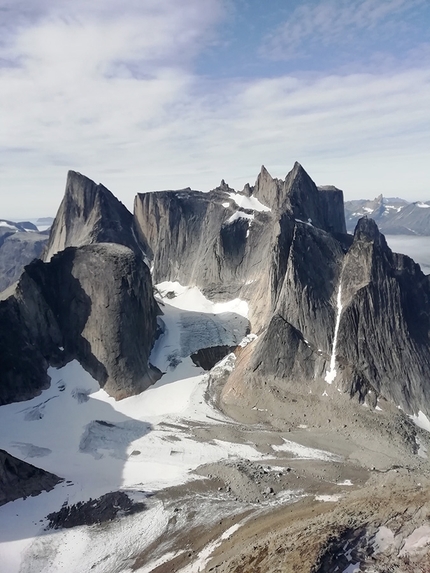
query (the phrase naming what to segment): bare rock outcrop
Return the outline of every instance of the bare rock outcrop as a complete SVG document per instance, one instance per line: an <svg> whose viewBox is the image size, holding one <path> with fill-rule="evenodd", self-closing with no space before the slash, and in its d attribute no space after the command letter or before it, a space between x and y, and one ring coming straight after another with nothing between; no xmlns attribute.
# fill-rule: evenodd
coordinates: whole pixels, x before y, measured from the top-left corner
<svg viewBox="0 0 430 573"><path fill-rule="evenodd" d="M50 491L59 483L63 480L55 475L27 463L12 456L4 450L0 450L0 506L11 501L21 498L38 495L43 491Z"/></svg>
<svg viewBox="0 0 430 573"><path fill-rule="evenodd" d="M276 308L285 275L288 254L296 227L304 225L308 228L342 235L345 230L342 192L331 194L319 191L301 166L296 164L283 183L272 178L263 166L254 188L247 185L242 193L237 193L222 181L220 186L208 193L197 192L190 189L140 194L136 197L134 210L137 228L148 244L153 270L154 282L177 280L183 284L198 286L210 299L221 300L241 297L250 303L250 317L255 331L265 327Z"/></svg>
<svg viewBox="0 0 430 573"><path fill-rule="evenodd" d="M429 343L430 321L430 280L409 257L392 253L373 220L365 218L359 221L352 245L346 253L332 236L318 229L310 229L297 225L289 252L285 275L274 315L254 346L253 352L243 354L224 391L224 399L228 401L235 396L245 395L244 385L261 393L261 386L269 380L277 387L302 393L338 390L348 397L357 396L360 401L376 408L378 396L388 400L413 415L421 411L430 416L430 348Z"/></svg>
<svg viewBox="0 0 430 573"><path fill-rule="evenodd" d="M155 338L158 308L152 293L152 284L147 266L132 250L121 245L105 243L80 247L70 247L54 256L48 264L38 260L27 266L14 295L0 303L2 326L0 330L1 366L0 404L31 398L50 384L46 371L49 365L60 366L76 358L108 393L118 399L139 393L154 382L160 374L147 363Z"/></svg>
<svg viewBox="0 0 430 573"><path fill-rule="evenodd" d="M43 256L44 261L49 261L54 254L70 246L80 246L98 243L115 243L127 246L139 254L143 246L136 238L133 227L133 216L121 202L105 187L101 184L97 184L85 176L73 171L68 171L65 193L52 226L48 244Z"/></svg>

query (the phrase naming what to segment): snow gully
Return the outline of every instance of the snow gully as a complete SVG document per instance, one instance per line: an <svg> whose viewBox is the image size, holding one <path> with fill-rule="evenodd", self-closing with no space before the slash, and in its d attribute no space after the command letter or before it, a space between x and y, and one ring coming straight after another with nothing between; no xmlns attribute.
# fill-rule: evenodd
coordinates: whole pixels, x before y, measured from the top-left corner
<svg viewBox="0 0 430 573"><path fill-rule="evenodd" d="M337 345L338 333L340 323L340 319L342 310L341 293L341 283L340 281L337 296L337 313L334 334L331 357L330 362L330 366L328 371L326 371L325 381L330 384L335 380L337 372L335 367L336 365L336 349Z"/></svg>

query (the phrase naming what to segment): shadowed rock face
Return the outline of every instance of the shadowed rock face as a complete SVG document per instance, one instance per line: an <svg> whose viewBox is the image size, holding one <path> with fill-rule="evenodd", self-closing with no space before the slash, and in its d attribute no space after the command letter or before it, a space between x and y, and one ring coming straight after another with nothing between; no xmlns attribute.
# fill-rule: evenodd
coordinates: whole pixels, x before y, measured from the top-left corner
<svg viewBox="0 0 430 573"><path fill-rule="evenodd" d="M118 399L142 392L157 379L158 375L148 364L148 358L155 339L157 306L153 297L150 275L147 266L127 247L107 243L76 248L72 247L58 254L48 263L37 260L27 267L19 283L16 293L0 304L0 312L4 327L0 330L1 366L0 404L26 399L36 395L50 383L45 370L49 364L60 366L73 359L77 359L108 393Z"/></svg>
<svg viewBox="0 0 430 573"><path fill-rule="evenodd" d="M24 497L33 496L37 495L43 491L50 491L54 486L63 480L57 476L18 459L12 456L3 450L0 450L0 505Z"/></svg>
<svg viewBox="0 0 430 573"><path fill-rule="evenodd" d="M274 317L255 345L254 351L246 353L243 365L238 369L240 376L233 373L224 393L225 396L243 394L241 387L246 379L251 387L258 387L268 376L280 386L289 387L307 393L316 384L318 388L329 388L324 379L329 368L337 315L340 311L336 352L334 388L376 406L377 396L382 396L411 413L430 413L430 359L429 342L430 320L430 280L409 257L393 254L372 220L364 218L358 222L352 246L345 255L335 239L322 231L297 226L289 253L286 273ZM341 287L340 301L342 308L338 306L339 287Z"/></svg>
<svg viewBox="0 0 430 573"><path fill-rule="evenodd" d="M246 186L243 193L235 193L223 180L219 187L208 193L185 190L140 194L136 197L134 211L139 234L145 238L151 251L154 281L177 280L183 284L196 285L210 298L223 300L240 297L250 302L250 315L255 331L265 326L275 310L285 274L288 255L296 225L305 225L310 229L319 228L328 232L341 233L345 231L342 192L320 192L301 166L297 163L284 182L272 178L263 166L254 187Z"/></svg>
<svg viewBox="0 0 430 573"><path fill-rule="evenodd" d="M100 184L96 184L91 180L77 172L69 171L67 178L65 194L53 223L48 244L44 253L43 259L48 262L53 255L69 246L80 246L97 243L117 243L128 247L140 254L142 248L135 236L133 228L133 216L126 208L107 188Z"/></svg>

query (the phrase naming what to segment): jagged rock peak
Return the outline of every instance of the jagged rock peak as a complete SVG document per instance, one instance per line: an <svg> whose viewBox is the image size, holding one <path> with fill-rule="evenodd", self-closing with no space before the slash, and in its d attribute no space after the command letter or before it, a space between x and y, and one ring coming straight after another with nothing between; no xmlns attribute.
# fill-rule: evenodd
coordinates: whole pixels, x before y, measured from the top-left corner
<svg viewBox="0 0 430 573"><path fill-rule="evenodd" d="M248 183L246 183L241 193L247 197L251 197L253 193L254 189L254 186L250 186L250 184Z"/></svg>
<svg viewBox="0 0 430 573"><path fill-rule="evenodd" d="M381 234L375 221L371 218L364 216L357 223L354 235L354 241L360 241L371 242L382 247L388 247L385 238L383 234Z"/></svg>
<svg viewBox="0 0 430 573"><path fill-rule="evenodd" d="M228 183L226 183L224 179L222 179L219 186L215 189L219 191L230 192L234 192L234 189L229 186Z"/></svg>
<svg viewBox="0 0 430 573"><path fill-rule="evenodd" d="M262 179L273 180L273 178L268 171L264 165L262 165L259 173L258 178Z"/></svg>
<svg viewBox="0 0 430 573"><path fill-rule="evenodd" d="M88 244L111 242L127 246L137 253L145 246L139 244L133 231L133 216L121 202L105 187L101 184L97 184L86 176L74 171L68 171L65 193L53 224L48 244L43 259L48 262L54 254L70 246L82 246Z"/></svg>
<svg viewBox="0 0 430 573"><path fill-rule="evenodd" d="M253 191L253 195L265 205L272 209L279 209L281 202L282 204L281 198L282 182L272 177L267 170L263 164L256 181Z"/></svg>

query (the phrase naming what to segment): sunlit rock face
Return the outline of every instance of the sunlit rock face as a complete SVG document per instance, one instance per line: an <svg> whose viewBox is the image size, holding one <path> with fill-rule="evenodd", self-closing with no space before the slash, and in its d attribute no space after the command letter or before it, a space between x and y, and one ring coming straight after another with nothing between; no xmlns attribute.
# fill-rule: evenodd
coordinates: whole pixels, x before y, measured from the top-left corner
<svg viewBox="0 0 430 573"><path fill-rule="evenodd" d="M101 184L97 184L85 176L73 171L68 171L65 193L52 226L48 243L43 256L44 261L49 261L53 255L69 246L80 246L98 243L117 243L128 247L140 254L141 247L138 243L133 228L133 216L121 202L105 187Z"/></svg>
<svg viewBox="0 0 430 573"><path fill-rule="evenodd" d="M358 223L352 244L346 251L332 235L298 223L290 246L283 284L274 314L267 328L256 343L254 351L246 354L247 364L240 369L240 377L233 372L225 391L225 396L239 395L241 386L247 381L250 387L257 387L269 377L281 386L289 385L303 392L321 391L325 393L324 384L333 384L335 389L375 407L380 395L410 413L430 412L430 356L429 345L430 317L430 292L429 279L409 257L392 253L372 219L363 218Z"/></svg>

